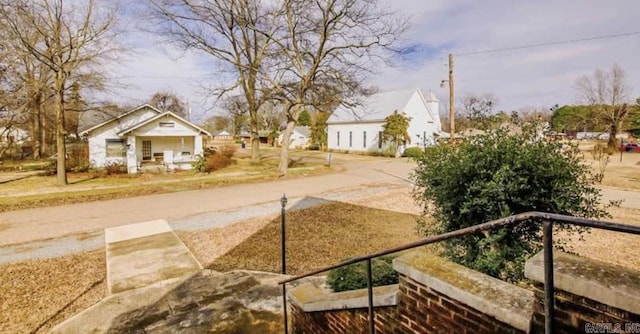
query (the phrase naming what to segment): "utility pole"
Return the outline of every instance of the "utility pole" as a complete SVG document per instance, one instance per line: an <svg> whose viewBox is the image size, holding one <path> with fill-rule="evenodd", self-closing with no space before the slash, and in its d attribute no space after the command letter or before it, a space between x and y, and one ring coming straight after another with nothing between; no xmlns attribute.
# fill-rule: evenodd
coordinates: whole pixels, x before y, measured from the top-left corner
<svg viewBox="0 0 640 334"><path fill-rule="evenodd" d="M455 131L454 96L454 79L453 75L454 61L454 56L451 52L448 57L448 61L449 77L448 81L449 83L449 109L450 131L450 140L453 144Z"/></svg>

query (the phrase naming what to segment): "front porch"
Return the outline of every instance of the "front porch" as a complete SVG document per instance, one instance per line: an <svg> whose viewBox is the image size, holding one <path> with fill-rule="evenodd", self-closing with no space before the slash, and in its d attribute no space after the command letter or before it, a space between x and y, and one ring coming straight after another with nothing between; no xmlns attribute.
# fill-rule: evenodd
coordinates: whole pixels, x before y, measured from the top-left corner
<svg viewBox="0 0 640 334"><path fill-rule="evenodd" d="M129 136L127 139L127 168L129 173L135 173L141 170L150 168L155 169L162 166L168 170L183 169L192 169L192 163L196 161L198 155L203 153L202 138L199 136L166 136L160 137L138 136Z"/></svg>

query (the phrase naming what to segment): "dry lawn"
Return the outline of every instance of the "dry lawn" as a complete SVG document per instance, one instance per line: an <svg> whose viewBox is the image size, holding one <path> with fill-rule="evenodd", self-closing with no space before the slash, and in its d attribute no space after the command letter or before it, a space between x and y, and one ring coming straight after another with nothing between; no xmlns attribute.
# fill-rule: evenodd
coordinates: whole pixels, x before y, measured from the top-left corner
<svg viewBox="0 0 640 334"><path fill-rule="evenodd" d="M408 214L364 207L350 204L333 202L315 207L287 213L287 274L299 274L323 266L334 264L345 259L401 245L419 239L415 229L417 216ZM280 248L280 221L277 217L208 266L212 269L222 271L241 269L277 272L281 271Z"/></svg>
<svg viewBox="0 0 640 334"><path fill-rule="evenodd" d="M105 251L101 250L49 259L33 260L0 266L0 333L44 333L59 322L101 300L106 294Z"/></svg>
<svg viewBox="0 0 640 334"><path fill-rule="evenodd" d="M596 229L592 229L590 233L584 235L583 241L577 237L573 237L569 243L572 252L582 256L640 271L640 251L637 246L640 245L640 235L634 235ZM610 208L609 212L613 217L609 220L613 222L636 225L640 225L640 210L636 209L622 208Z"/></svg>
<svg viewBox="0 0 640 334"><path fill-rule="evenodd" d="M608 156L608 162L605 169L605 175L601 185L607 187L611 187L632 190L640 190L640 153L636 152L616 152ZM580 141L579 146L584 155L584 161L590 165L595 172L599 172L601 168L601 164L596 160L593 151L594 145L596 145L596 141Z"/></svg>

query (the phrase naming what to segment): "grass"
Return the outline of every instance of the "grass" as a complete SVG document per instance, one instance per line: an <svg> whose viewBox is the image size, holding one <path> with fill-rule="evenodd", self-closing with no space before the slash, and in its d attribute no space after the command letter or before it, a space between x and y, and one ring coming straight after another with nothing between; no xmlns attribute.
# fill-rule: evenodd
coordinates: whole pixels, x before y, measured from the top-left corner
<svg viewBox="0 0 640 334"><path fill-rule="evenodd" d="M416 215L369 208L345 203L331 202L312 208L289 212L286 217L287 237L287 274L299 274L319 267L337 263L345 259L397 246L420 238L416 231ZM275 272L281 272L280 237L280 217L274 219L209 265L210 269L225 271L233 269L242 269Z"/></svg>
<svg viewBox="0 0 640 334"><path fill-rule="evenodd" d="M278 178L276 158L267 157L257 164L252 164L246 156L235 158L236 163L224 169L208 174L199 174L194 171L169 172L160 174L148 173L113 175L107 176L97 173L68 173L69 185L64 187L56 185L56 176L34 176L4 184L0 191L0 212L23 209L114 199L154 194L211 188L224 185L272 180ZM294 177L320 174L332 171L321 163L308 159L308 161L297 163L294 168L289 168L289 177Z"/></svg>
<svg viewBox="0 0 640 334"><path fill-rule="evenodd" d="M601 186L631 190L640 190L640 152L616 152L608 156L608 162L606 166L603 180L600 184ZM584 152L584 160L593 168L594 172L598 172L600 168L600 164L595 158L592 152L594 147L598 142L594 140L578 141L580 149ZM600 144L606 145L606 142L601 141Z"/></svg>

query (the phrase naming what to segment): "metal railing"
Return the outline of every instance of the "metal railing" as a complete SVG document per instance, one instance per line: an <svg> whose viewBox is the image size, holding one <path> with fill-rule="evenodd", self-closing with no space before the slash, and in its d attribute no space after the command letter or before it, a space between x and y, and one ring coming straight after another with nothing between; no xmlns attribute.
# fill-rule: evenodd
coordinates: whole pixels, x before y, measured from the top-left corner
<svg viewBox="0 0 640 334"><path fill-rule="evenodd" d="M433 236L397 247L358 257L333 265L314 270L279 282L282 286L284 306L286 303L286 284L311 276L342 267L365 261L367 266L368 316L370 333L375 333L375 316L373 307L372 264L372 259L378 257L454 238L516 224L542 224L543 234L544 268L545 320L545 333L550 334L554 333L554 307L555 303L554 292L553 253L553 240L552 233L553 223L562 223L580 226L640 235L640 226L601 221L557 214L538 212L528 212L492 221L466 228ZM288 333L288 324L285 320L285 333ZM287 309L285 305L284 312L286 320Z"/></svg>

